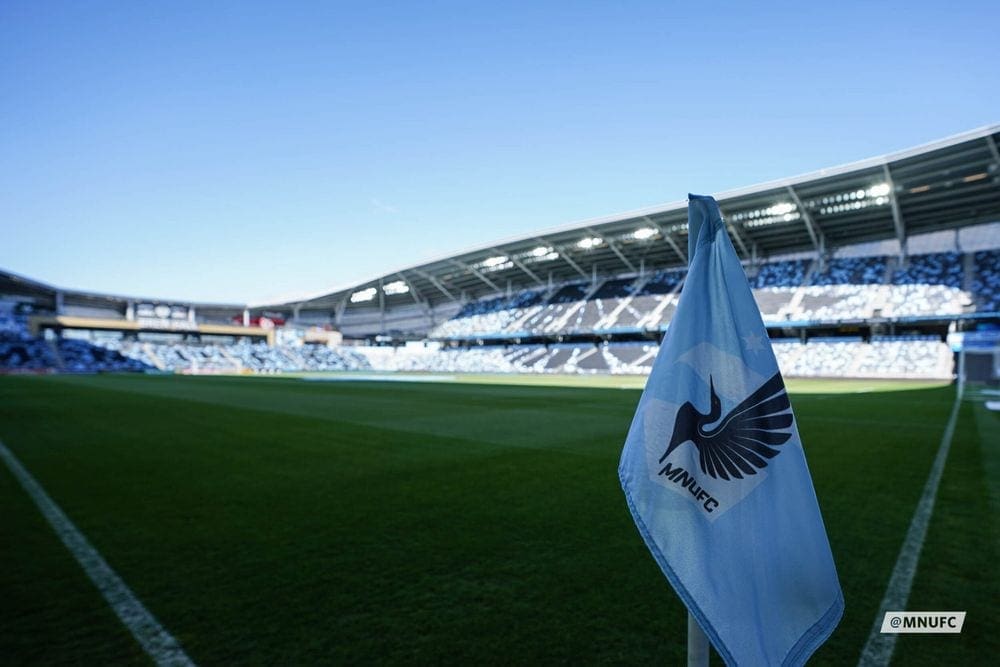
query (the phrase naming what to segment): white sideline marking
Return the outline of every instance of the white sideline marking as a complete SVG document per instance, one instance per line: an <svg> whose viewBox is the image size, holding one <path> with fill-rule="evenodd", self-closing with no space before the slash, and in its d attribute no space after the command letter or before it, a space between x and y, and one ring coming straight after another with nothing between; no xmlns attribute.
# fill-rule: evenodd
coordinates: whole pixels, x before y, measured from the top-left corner
<svg viewBox="0 0 1000 667"><path fill-rule="evenodd" d="M160 624L62 511L5 445L0 441L0 456L45 517L56 533L100 591L114 612L156 664L166 666L190 666L194 665L175 638Z"/></svg>
<svg viewBox="0 0 1000 667"><path fill-rule="evenodd" d="M457 377L453 375L395 375L361 374L346 375L310 376L305 376L300 379L305 381L322 382L354 381L401 382L453 382L457 381Z"/></svg>
<svg viewBox="0 0 1000 667"><path fill-rule="evenodd" d="M886 611L905 611L935 502L939 484L950 448L964 391L964 357L960 354L956 397L941 442L894 568L870 634L859 659L858 667L886 667L890 663L898 635L881 633L881 627Z"/></svg>

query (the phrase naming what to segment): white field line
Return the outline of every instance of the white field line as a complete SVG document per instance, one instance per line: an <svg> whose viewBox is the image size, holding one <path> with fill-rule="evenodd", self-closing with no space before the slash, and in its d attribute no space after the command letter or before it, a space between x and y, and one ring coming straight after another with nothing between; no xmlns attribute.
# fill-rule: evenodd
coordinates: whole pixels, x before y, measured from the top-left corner
<svg viewBox="0 0 1000 667"><path fill-rule="evenodd" d="M964 393L963 359L960 354L959 365L959 375L955 400L935 458L894 568L869 636L859 659L859 667L884 667L889 665L898 635L893 633L882 634L881 627L886 611L905 611L913 581L933 510L940 481L948 455Z"/></svg>
<svg viewBox="0 0 1000 667"><path fill-rule="evenodd" d="M162 626L95 549L4 444L0 441L0 456L45 517L56 533L103 595L108 604L150 657L157 665L184 666L194 665L175 638Z"/></svg>

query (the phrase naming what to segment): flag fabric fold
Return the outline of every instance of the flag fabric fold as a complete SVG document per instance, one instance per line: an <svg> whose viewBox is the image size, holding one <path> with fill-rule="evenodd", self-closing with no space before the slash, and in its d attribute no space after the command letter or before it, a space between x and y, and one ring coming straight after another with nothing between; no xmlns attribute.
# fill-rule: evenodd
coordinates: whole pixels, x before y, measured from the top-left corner
<svg viewBox="0 0 1000 667"><path fill-rule="evenodd" d="M619 475L628 505L640 533L658 565L727 665L801 665L830 636L843 614L844 602L835 566L788 396L750 287L713 197L689 196L689 270L679 302L642 395L621 456ZM682 642L684 627L676 628Z"/></svg>

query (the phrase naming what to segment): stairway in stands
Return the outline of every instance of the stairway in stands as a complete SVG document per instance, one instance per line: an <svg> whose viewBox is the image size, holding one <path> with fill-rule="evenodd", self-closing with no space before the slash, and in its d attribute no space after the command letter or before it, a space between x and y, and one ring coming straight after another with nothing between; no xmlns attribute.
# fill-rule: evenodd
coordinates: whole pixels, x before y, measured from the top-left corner
<svg viewBox="0 0 1000 667"><path fill-rule="evenodd" d="M52 357L55 362L55 369L60 372L65 372L66 369L65 362L60 351L56 340L52 339L46 339L46 342L50 350Z"/></svg>

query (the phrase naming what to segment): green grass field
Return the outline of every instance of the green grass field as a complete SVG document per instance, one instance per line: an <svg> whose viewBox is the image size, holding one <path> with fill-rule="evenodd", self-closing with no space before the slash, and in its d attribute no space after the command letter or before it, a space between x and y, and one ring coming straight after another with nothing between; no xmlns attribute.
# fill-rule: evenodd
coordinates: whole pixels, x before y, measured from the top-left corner
<svg viewBox="0 0 1000 667"><path fill-rule="evenodd" d="M639 396L636 380L587 378L585 388L555 377L513 384L511 378L461 377L459 382L310 382L297 378L67 377L0 377L0 437L198 664L409 663L572 663L683 664L686 613L645 549L626 508L616 475L618 456ZM788 383L846 598L846 616L812 664L854 665L868 633L950 412L955 388L938 384L810 381ZM912 594L910 610L967 610L963 635L902 635L896 649L896 664L989 664L1000 649L995 626L1000 604L1000 417L973 399L963 405ZM0 465L0 659L3 664L144 663L148 660L6 468Z"/></svg>

